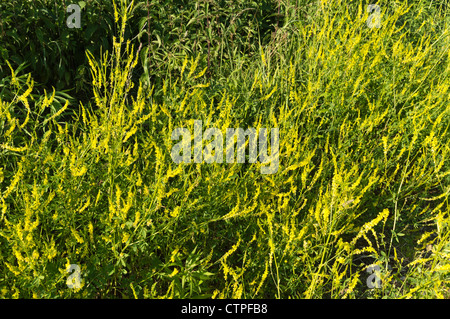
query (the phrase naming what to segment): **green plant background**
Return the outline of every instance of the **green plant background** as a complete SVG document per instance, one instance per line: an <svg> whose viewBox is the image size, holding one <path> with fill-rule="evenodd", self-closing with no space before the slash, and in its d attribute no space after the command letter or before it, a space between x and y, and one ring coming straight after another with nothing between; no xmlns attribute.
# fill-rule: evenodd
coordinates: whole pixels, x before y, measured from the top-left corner
<svg viewBox="0 0 450 319"><path fill-rule="evenodd" d="M382 27L369 29L367 3L335 1L167 1L127 1L83 1L82 29L66 29L63 4L50 1L6 1L1 3L0 120L0 297L10 298L449 298L449 178L449 17L446 1L380 2ZM181 126L193 131L193 120L202 120L205 128L278 127L280 131L280 167L276 175L261 175L260 164L174 164L170 156L172 130ZM81 266L81 289L68 289L66 268L72 263ZM368 265L379 264L382 289L367 288Z"/></svg>

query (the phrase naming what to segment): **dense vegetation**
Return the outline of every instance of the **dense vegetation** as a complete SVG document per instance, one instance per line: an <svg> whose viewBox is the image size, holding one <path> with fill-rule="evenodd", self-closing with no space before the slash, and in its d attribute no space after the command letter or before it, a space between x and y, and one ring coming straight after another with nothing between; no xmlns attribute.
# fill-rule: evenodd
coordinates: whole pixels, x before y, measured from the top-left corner
<svg viewBox="0 0 450 319"><path fill-rule="evenodd" d="M447 1L415 1L377 2L381 9L381 28L368 26L368 3L337 0L223 1L78 1L82 11L82 29L70 29L65 26L69 2L7 0L0 2L0 296L6 298L449 298L450 294L450 142L450 55L450 16ZM195 120L203 120L203 129L218 128L225 134L227 128L279 128L279 170L274 174L261 174L261 163L174 163L171 156L173 129L183 127L193 133ZM66 284L70 264L80 265L81 288L71 288ZM368 284L373 278L381 286L371 289Z"/></svg>

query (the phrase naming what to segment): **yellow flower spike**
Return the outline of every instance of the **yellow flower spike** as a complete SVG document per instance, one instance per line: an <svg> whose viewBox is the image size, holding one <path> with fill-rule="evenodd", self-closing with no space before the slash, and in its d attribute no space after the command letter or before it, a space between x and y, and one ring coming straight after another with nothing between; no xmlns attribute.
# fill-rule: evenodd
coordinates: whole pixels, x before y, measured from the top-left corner
<svg viewBox="0 0 450 319"><path fill-rule="evenodd" d="M174 269L170 275L168 276L172 278L173 277L177 274L179 273L179 272L178 268L174 268Z"/></svg>
<svg viewBox="0 0 450 319"><path fill-rule="evenodd" d="M142 187L142 182L143 184L141 176L139 172L137 172L137 177L136 186L140 187L141 185Z"/></svg>
<svg viewBox="0 0 450 319"><path fill-rule="evenodd" d="M10 136L12 132L13 132L16 127L17 120L16 118L12 118L10 121L8 120L10 127L5 133L4 136L6 137Z"/></svg>
<svg viewBox="0 0 450 319"><path fill-rule="evenodd" d="M197 74L194 78L195 79L202 77L205 73L207 69L207 67L205 67L202 71ZM207 87L206 85L205 87Z"/></svg>
<svg viewBox="0 0 450 319"><path fill-rule="evenodd" d="M377 217L371 221L364 224L361 228L358 234L353 239L351 242L351 245L355 245L356 241L381 221L383 220L384 222L385 223L389 214L389 210L388 209L384 209L383 211L379 213Z"/></svg>
<svg viewBox="0 0 450 319"><path fill-rule="evenodd" d="M27 109L27 113L26 118L22 124L20 125L20 129L23 129L28 122L29 120L29 116L31 112L28 102L29 101L25 98L21 97L18 99L24 104L26 109Z"/></svg>
<svg viewBox="0 0 450 319"><path fill-rule="evenodd" d="M187 55L186 55L183 62L182 67L181 74L180 76L182 77L184 72L187 65L188 60Z"/></svg>
<svg viewBox="0 0 450 319"><path fill-rule="evenodd" d="M92 243L94 242L93 233L94 231L92 222L89 222L88 227L88 234L89 232L90 239Z"/></svg>
<svg viewBox="0 0 450 319"><path fill-rule="evenodd" d="M346 290L345 295L341 298L346 299L350 293L352 293L358 282L359 278L359 273L356 273L351 282L349 286Z"/></svg>
<svg viewBox="0 0 450 319"><path fill-rule="evenodd" d="M10 64L8 60L6 60L6 62L8 65L11 71L11 84L13 85L17 85L18 87L19 83L15 74L14 70Z"/></svg>
<svg viewBox="0 0 450 319"><path fill-rule="evenodd" d="M123 144L124 143L133 135L137 132L138 127L136 126L134 126L125 136L123 140Z"/></svg>
<svg viewBox="0 0 450 319"><path fill-rule="evenodd" d="M130 288L132 289L133 295L135 299L138 299L135 289L132 282L131 284L130 282Z"/></svg>
<svg viewBox="0 0 450 319"><path fill-rule="evenodd" d="M10 150L8 151L19 152L23 152L29 149L28 145L26 145L22 147L15 147L5 144L1 144L0 146L5 149Z"/></svg>
<svg viewBox="0 0 450 319"><path fill-rule="evenodd" d="M9 187L8 187L3 195L3 200L7 198L9 195L14 189L22 177L23 175L23 168L22 170L23 165L23 161L21 161L18 165L18 170L16 174L15 174ZM0 194L1 196L1 192Z"/></svg>
<svg viewBox="0 0 450 319"><path fill-rule="evenodd" d="M74 228L71 228L71 232L72 234L75 238L77 242L81 244L85 242L84 241L83 239L79 234Z"/></svg>
<svg viewBox="0 0 450 319"><path fill-rule="evenodd" d="M130 236L130 234L126 233L123 234L122 243L126 243L128 240Z"/></svg>
<svg viewBox="0 0 450 319"><path fill-rule="evenodd" d="M221 292L217 289L215 289L211 297L211 299L216 299L217 295Z"/></svg>
<svg viewBox="0 0 450 319"><path fill-rule="evenodd" d="M32 258L35 260L37 260L40 256L37 250L34 250L32 254Z"/></svg>
<svg viewBox="0 0 450 319"><path fill-rule="evenodd" d="M180 210L180 206L177 206L170 214L170 216L174 218L178 217Z"/></svg>
<svg viewBox="0 0 450 319"><path fill-rule="evenodd" d="M44 120L43 125L44 125L49 121L50 121L54 119L60 115L66 110L69 105L69 101L67 99L66 102L64 106L58 111L49 118L48 118Z"/></svg>
<svg viewBox="0 0 450 319"><path fill-rule="evenodd" d="M133 227L136 228L138 223L140 220L140 213L141 212L137 211L135 216L135 220L133 224Z"/></svg>
<svg viewBox="0 0 450 319"><path fill-rule="evenodd" d="M259 100L261 101L265 101L269 99L276 91L277 89L277 85L275 85L275 86L270 93L265 96L264 97Z"/></svg>
<svg viewBox="0 0 450 319"><path fill-rule="evenodd" d="M192 57L191 62L191 67L188 75L187 78L190 78L191 76L194 72L197 67L200 57L200 55L198 55L196 59L195 58L195 62Z"/></svg>
<svg viewBox="0 0 450 319"><path fill-rule="evenodd" d="M175 262L175 257L178 253L180 249L178 246L172 253L171 256L170 261L171 263Z"/></svg>
<svg viewBox="0 0 450 319"><path fill-rule="evenodd" d="M116 4L116 1L113 0L114 14L115 22L116 24L119 20L119 15Z"/></svg>

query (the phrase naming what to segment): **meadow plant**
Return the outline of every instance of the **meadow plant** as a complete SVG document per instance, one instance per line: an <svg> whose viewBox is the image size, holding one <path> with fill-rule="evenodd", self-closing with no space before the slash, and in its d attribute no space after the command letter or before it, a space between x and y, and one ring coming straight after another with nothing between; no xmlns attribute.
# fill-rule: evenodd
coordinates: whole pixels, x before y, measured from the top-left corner
<svg viewBox="0 0 450 319"><path fill-rule="evenodd" d="M4 298L411 298L449 298L450 240L449 86L450 58L448 52L450 41L445 11L434 11L433 17L423 3L411 5L404 1L381 5L381 28L367 28L369 13L363 5L348 6L343 0L309 1L302 11L289 3L282 8L289 13L269 44L259 46L257 57L231 71L232 81L222 89L213 88L204 68L199 68L202 55L185 56L178 76L165 78L161 87L132 82L133 71L139 64L139 49L127 39L125 30L134 1L113 1L117 33L113 39L113 50L96 57L88 52L93 102L79 105L72 119L65 120L69 102L55 110L55 91L32 99L33 81L30 76L20 82L12 67L9 88L12 99L0 98L0 296ZM171 153L176 143L171 137L186 134L186 153L197 152L189 132L194 132L199 120L208 131L207 137L227 136L228 128L276 129L277 143L271 143L271 151L277 154L277 170L272 174L261 174L265 161L256 162L252 137L239 145L249 147L249 155L236 149L237 162L215 160L174 163ZM79 265L80 284L67 287L70 265ZM207 150L211 156L228 154L220 142ZM413 19L422 19L421 28L409 29Z"/></svg>

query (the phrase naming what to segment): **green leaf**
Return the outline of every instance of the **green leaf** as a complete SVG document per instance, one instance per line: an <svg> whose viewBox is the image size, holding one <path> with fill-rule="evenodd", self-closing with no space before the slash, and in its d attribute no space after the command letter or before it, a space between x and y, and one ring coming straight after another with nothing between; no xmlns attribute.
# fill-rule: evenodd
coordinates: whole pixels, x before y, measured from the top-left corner
<svg viewBox="0 0 450 319"><path fill-rule="evenodd" d="M44 40L43 34L41 29L36 29L36 35L39 40L42 44L47 43Z"/></svg>
<svg viewBox="0 0 450 319"><path fill-rule="evenodd" d="M98 26L94 24L89 24L89 25L86 29L85 33L85 37L87 40L91 39L92 35L98 30Z"/></svg>

